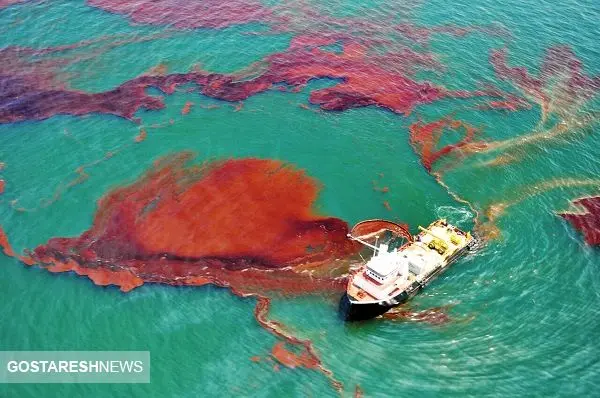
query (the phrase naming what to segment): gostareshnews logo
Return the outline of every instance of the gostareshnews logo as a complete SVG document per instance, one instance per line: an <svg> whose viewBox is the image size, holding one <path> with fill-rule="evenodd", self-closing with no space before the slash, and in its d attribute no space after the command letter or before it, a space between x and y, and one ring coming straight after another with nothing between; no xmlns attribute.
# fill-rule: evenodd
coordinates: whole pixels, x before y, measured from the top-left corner
<svg viewBox="0 0 600 398"><path fill-rule="evenodd" d="M150 351L0 351L0 383L150 383Z"/></svg>

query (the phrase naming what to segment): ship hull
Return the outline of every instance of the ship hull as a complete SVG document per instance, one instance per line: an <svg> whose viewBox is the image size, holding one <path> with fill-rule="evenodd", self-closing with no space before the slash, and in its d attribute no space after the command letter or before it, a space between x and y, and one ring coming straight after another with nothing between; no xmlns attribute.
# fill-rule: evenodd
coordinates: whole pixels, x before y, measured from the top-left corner
<svg viewBox="0 0 600 398"><path fill-rule="evenodd" d="M405 292L403 292L395 297L393 301L384 302L384 301L373 303L358 303L351 300L347 293L342 296L339 307L340 316L346 321L358 321L372 319L385 313L394 307L406 302L411 297Z"/></svg>

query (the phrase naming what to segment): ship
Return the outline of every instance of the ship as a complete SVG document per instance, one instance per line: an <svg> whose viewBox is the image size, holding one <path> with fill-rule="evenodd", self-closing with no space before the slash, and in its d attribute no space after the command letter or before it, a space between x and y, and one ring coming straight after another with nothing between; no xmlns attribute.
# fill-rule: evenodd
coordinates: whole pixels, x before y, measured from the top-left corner
<svg viewBox="0 0 600 398"><path fill-rule="evenodd" d="M413 237L405 226L384 220L367 220L355 225L347 237L360 243L373 250L372 256L356 271L351 274L346 291L340 302L340 315L347 321L367 320L379 316L410 299L447 269L454 262L476 246L476 240L472 235L450 224L444 219L439 219L425 228L419 226L419 233Z"/></svg>

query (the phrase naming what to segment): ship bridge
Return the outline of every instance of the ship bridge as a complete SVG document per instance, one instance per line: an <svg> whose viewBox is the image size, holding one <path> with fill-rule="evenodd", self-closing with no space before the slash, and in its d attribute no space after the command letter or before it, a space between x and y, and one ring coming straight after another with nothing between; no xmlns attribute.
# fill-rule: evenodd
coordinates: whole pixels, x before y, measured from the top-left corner
<svg viewBox="0 0 600 398"><path fill-rule="evenodd" d="M366 270L366 275L383 285L390 277L395 277L399 274L406 274L407 265L405 261L402 261L402 258L398 256L396 251L388 252L388 245L381 244L375 256L367 263Z"/></svg>

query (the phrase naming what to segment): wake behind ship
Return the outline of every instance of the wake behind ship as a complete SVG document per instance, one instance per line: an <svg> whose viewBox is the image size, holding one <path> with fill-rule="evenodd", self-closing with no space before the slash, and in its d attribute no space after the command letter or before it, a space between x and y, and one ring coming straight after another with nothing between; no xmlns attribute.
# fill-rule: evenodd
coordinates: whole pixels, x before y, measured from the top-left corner
<svg viewBox="0 0 600 398"><path fill-rule="evenodd" d="M443 219L439 219L426 228L419 227L421 232L413 237L405 228L397 224L382 220L370 220L357 224L348 236L373 250L373 256L356 272L350 278L346 292L340 301L340 311L345 320L351 321L368 319L381 315L390 309L405 302L420 291L467 251L473 247L475 240L469 232L465 232L448 223ZM396 238L401 238L408 241L396 249L389 242L371 245L367 240L374 237L378 238L384 233L390 233ZM379 223L377 231L361 236L360 232L367 223L372 231L372 223Z"/></svg>

